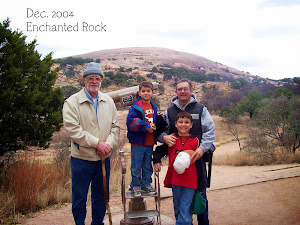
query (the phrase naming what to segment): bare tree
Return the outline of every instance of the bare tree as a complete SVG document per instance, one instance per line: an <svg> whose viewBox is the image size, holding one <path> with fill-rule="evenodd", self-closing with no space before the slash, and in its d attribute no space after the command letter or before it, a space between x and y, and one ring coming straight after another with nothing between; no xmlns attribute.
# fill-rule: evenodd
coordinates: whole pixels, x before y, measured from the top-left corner
<svg viewBox="0 0 300 225"><path fill-rule="evenodd" d="M240 151L242 150L241 141L239 135L239 127L238 129L239 121L239 114L237 110L232 108L231 106L227 106L222 108L220 113L219 115L224 118L223 122L226 126L226 128L235 138L238 142Z"/></svg>

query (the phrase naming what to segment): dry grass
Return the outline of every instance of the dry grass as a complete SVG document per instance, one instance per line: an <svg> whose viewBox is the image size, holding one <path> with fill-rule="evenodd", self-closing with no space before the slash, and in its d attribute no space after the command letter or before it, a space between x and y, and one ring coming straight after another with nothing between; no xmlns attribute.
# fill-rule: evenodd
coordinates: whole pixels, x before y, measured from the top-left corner
<svg viewBox="0 0 300 225"><path fill-rule="evenodd" d="M296 163L300 163L300 151L297 151L295 155L291 154L286 154L286 151L282 150L279 149L275 155L275 158L272 159L264 157L265 156L261 155L250 154L245 151L240 152L236 152L232 154L226 155L217 155L213 157L213 165L220 165L239 166L243 166L260 165L279 164Z"/></svg>
<svg viewBox="0 0 300 225"><path fill-rule="evenodd" d="M12 218L13 220L20 214L25 214L29 212L33 212L53 204L67 202L71 202L71 189L69 161L62 162L59 166L57 163L46 163L40 160L31 159L28 152L25 152L19 161L15 164L9 167L6 172L1 174L0 180L2 184L1 190L0 211L0 218Z"/></svg>
<svg viewBox="0 0 300 225"><path fill-rule="evenodd" d="M68 148L68 143L64 129L59 133L54 134L54 141L51 152L57 152L49 155L49 151L43 151L48 154L41 154L41 151L32 152L26 151L21 151L15 155L15 159L0 175L0 182L1 186L0 193L0 223L17 223L20 217L25 214L46 208L54 204L58 204L67 202L71 202L71 182L70 159ZM124 138L120 140L119 145L113 153L111 157L110 193L119 195L121 190L121 167L119 151L128 140ZM127 165L126 182L128 183L130 179L130 157L126 157ZM88 202L90 202L90 192L88 195Z"/></svg>
<svg viewBox="0 0 300 225"><path fill-rule="evenodd" d="M121 163L119 153L116 156L111 158L111 167L110 186L110 194L114 194L121 195L121 190L122 174ZM130 170L131 160L130 156L125 156L126 165L125 184L128 186L130 183L131 179L131 175Z"/></svg>
<svg viewBox="0 0 300 225"><path fill-rule="evenodd" d="M121 195L121 191L122 173L121 162L120 158L119 151L116 151L111 157L111 166L110 185L110 194L114 194ZM130 171L130 169L131 161L130 156L125 156L126 164L126 173L125 178L126 184L130 185L129 184L131 178Z"/></svg>

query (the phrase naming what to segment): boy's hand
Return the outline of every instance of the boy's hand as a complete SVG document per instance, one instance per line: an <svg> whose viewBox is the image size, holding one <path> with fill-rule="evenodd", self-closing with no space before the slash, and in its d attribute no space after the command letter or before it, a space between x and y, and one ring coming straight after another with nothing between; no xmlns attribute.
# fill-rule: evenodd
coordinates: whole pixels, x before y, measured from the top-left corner
<svg viewBox="0 0 300 225"><path fill-rule="evenodd" d="M203 156L204 152L205 151L201 148L197 148L194 153L191 157L191 164L195 162L197 160Z"/></svg>
<svg viewBox="0 0 300 225"><path fill-rule="evenodd" d="M161 170L162 163L161 162L159 163L154 164L154 166L153 166L155 171L158 172L162 171Z"/></svg>
<svg viewBox="0 0 300 225"><path fill-rule="evenodd" d="M165 143L170 147L174 146L176 143L177 138L175 136L171 135L164 135L162 138Z"/></svg>
<svg viewBox="0 0 300 225"><path fill-rule="evenodd" d="M151 127L154 129L152 130L156 130L156 125L153 123L151 123Z"/></svg>
<svg viewBox="0 0 300 225"><path fill-rule="evenodd" d="M153 133L153 131L154 131L152 127L148 127L150 128L146 128L147 132L149 133Z"/></svg>

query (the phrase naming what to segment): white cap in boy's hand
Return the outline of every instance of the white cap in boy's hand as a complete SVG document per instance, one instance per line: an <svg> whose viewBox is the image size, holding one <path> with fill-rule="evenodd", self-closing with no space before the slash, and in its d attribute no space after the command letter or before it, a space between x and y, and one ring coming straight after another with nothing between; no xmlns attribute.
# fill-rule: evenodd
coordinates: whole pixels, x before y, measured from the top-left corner
<svg viewBox="0 0 300 225"><path fill-rule="evenodd" d="M190 165L190 155L187 153L182 151L182 152L179 153L176 158L173 164L173 166L175 170L178 174L180 174L184 173L185 169L189 167Z"/></svg>

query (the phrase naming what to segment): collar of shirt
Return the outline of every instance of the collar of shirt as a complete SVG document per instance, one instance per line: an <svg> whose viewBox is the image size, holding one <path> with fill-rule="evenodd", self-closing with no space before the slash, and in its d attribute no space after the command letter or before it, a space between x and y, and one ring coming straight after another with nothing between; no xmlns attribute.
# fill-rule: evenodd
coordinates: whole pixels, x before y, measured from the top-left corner
<svg viewBox="0 0 300 225"><path fill-rule="evenodd" d="M99 92L96 99L93 99L89 93L88 93L86 89L84 89L86 95L89 100L94 106L96 113L97 116L97 106L99 98Z"/></svg>

